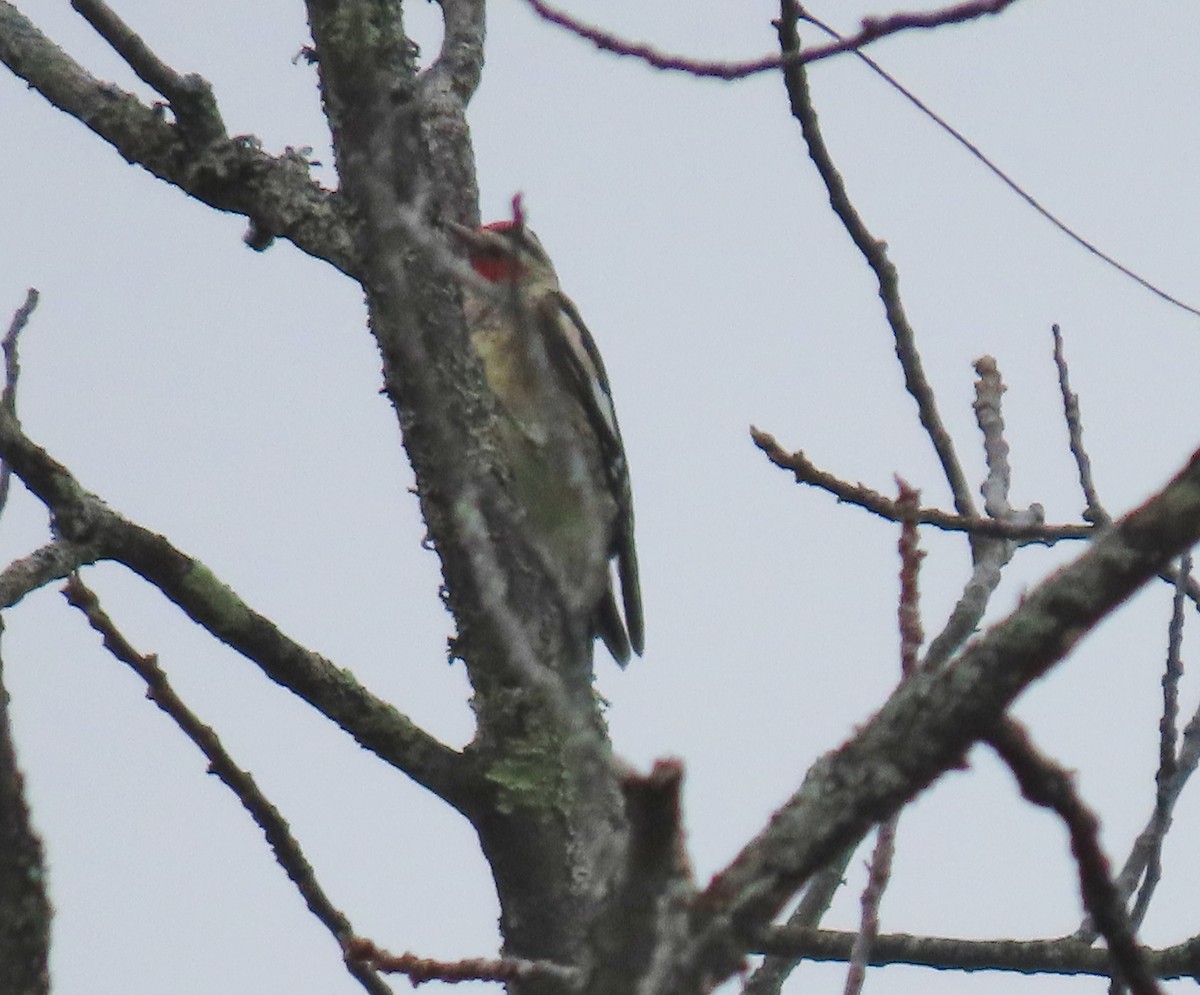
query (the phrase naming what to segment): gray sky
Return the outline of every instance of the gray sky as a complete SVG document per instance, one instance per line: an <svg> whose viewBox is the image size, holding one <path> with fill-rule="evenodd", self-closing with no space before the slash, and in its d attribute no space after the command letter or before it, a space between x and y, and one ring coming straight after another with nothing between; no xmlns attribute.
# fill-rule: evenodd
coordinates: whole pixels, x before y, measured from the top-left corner
<svg viewBox="0 0 1200 995"><path fill-rule="evenodd" d="M808 765L872 714L897 680L895 528L794 485L749 443L751 422L838 475L889 492L897 472L943 507L948 497L901 381L869 273L830 214L774 75L728 85L660 73L607 56L535 19L518 0L493 0L485 79L471 112L485 216L503 217L516 190L606 356L632 466L647 621L647 655L624 672L597 661L617 752L640 768L667 754L686 760L689 840L700 880L721 867L797 785ZM32 284L44 297L23 342L20 411L28 433L112 505L202 559L250 603L451 743L471 735L465 678L443 660L450 623L436 596L436 557L420 548L422 526L356 286L283 242L259 255L242 246L243 220L217 214L125 162L83 127L4 74L0 98L7 148L0 162L0 311L6 319ZM1068 242L853 57L812 69L817 104L832 152L869 227L888 242L944 417L975 480L983 460L971 410L973 359L992 353L1004 375L1016 505L1041 501L1051 522L1078 521L1080 509L1050 354L1050 323L1062 325L1101 494L1112 513L1125 512L1171 476L1200 441L1194 406L1200 320L1167 306ZM47 842L57 919L53 969L59 991L326 993L359 991L237 803L52 588L6 615L5 672L35 815ZM969 27L886 39L870 53L1082 233L1180 297L1200 302L1196 263L1199 77L1187 4L1029 2ZM157 653L182 694L289 818L323 883L361 932L389 949L445 958L494 954L497 907L469 826L198 630L138 578L106 565L86 577L139 650ZM1057 936L1075 929L1080 911L1062 828L1020 802L1010 777L980 750L969 772L948 776L902 817L894 882L883 903L883 929L971 936ZM1074 769L1118 863L1150 811L1168 590L1143 594L1017 706L1038 743ZM255 133L269 151L311 145L333 181L313 69L292 60L308 39L299 3L214 1L196 6L122 0L113 5L169 64L212 81L230 134ZM772 51L771 2L617 1L574 8L615 31L698 57L748 58ZM1185 795L1144 939L1166 945L1194 933L1197 859L1184 842L1200 814ZM867 980L874 993L1097 992L1103 982L961 976L889 967ZM28 0L19 6L94 74L153 99L65 3ZM936 633L968 572L964 544L926 532L925 629ZM994 601L994 619L1074 549L1020 552ZM0 535L6 561L44 541L44 514L18 489ZM852 928L863 875L859 859L827 925ZM806 966L792 986L840 992L844 968ZM428 55L437 51L436 6L411 3L414 30ZM856 3L812 7L847 30L872 9ZM1184 682L1185 716L1199 696Z"/></svg>

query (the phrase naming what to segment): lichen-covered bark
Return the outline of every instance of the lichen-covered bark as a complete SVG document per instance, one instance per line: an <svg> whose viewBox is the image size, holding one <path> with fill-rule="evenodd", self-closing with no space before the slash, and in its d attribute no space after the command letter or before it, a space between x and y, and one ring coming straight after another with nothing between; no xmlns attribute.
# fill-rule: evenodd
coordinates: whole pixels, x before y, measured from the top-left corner
<svg viewBox="0 0 1200 995"><path fill-rule="evenodd" d="M7 692L0 683L0 991L10 995L45 995L49 990L48 960L51 916L45 877L46 872L40 839L33 830L23 795L23 787L10 732Z"/></svg>
<svg viewBox="0 0 1200 995"><path fill-rule="evenodd" d="M356 213L371 327L382 354L386 392L395 407L416 475L423 513L443 565L448 601L459 629L453 648L471 673L478 733L468 752L490 786L467 811L479 834L499 892L506 954L579 964L591 918L616 864L622 837L623 813L610 747L591 684L591 637L556 594L558 578L550 575L528 534L495 433L494 407L466 333L458 284L416 232L436 232L442 218L469 223L477 218L472 155L463 112L478 76L482 46L482 5L473 21L462 4L447 4L447 41L437 64L420 76L396 5L388 0L330 3L308 4L323 93L345 195ZM554 981L526 982L530 988L554 988Z"/></svg>

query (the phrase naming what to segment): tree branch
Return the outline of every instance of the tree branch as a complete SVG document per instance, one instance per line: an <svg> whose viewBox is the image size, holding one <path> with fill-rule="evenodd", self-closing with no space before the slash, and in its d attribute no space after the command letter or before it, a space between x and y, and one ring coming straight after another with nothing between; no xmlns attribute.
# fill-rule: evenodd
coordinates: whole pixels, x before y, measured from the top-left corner
<svg viewBox="0 0 1200 995"><path fill-rule="evenodd" d="M803 451L787 452L771 434L751 427L751 438L775 466L793 473L797 483L814 486L833 494L839 501L860 507L890 522L903 522L905 518L896 501L862 484L852 484L816 467ZM1052 545L1060 541L1092 538L1097 529L1090 525L1049 525L1032 521L1003 521L991 518L967 517L933 508L921 508L916 511L913 520L919 524L930 525L946 531L960 531L981 537L1040 543Z"/></svg>
<svg viewBox="0 0 1200 995"><path fill-rule="evenodd" d="M1082 248L1133 281L1165 301L1195 316L1200 316L1200 309L1172 295L1140 275L1081 235L1036 199L1020 184L994 162L974 143L864 52L856 50L855 55L876 74L957 143L1038 214ZM805 9L799 14L804 21L815 26L829 36L840 41L844 37Z"/></svg>
<svg viewBox="0 0 1200 995"><path fill-rule="evenodd" d="M306 253L325 260L352 277L362 268L353 237L353 224L340 196L322 189L309 175L309 165L303 154L289 150L277 158L262 151L255 139L214 134L211 114L203 126L197 125L201 112L172 104L179 119L176 124L166 120L160 108L146 106L135 96L92 76L44 35L7 0L0 0L0 61L54 105L81 122L114 147L125 158L217 210L244 215L252 222L248 242L255 248L265 248L275 236L285 238ZM182 77L180 86L199 93L208 85L195 77ZM114 27L109 34L128 51ZM140 66L142 57L131 52L127 56ZM153 78L160 75L142 67ZM203 106L199 96L192 104Z"/></svg>
<svg viewBox="0 0 1200 995"><path fill-rule="evenodd" d="M677 952L681 968L671 992L681 992L701 978L723 979L738 969L747 939L765 928L812 873L962 760L971 745L987 736L1018 694L1062 659L1091 628L1179 554L1200 539L1200 451L1165 488L1096 541L1086 552L1034 589L1019 608L961 654L953 668L920 672L901 686L852 740L815 763L797 792L696 901L695 932L686 949Z"/></svg>
<svg viewBox="0 0 1200 995"><path fill-rule="evenodd" d="M94 547L55 540L9 564L0 574L0 608L11 608L28 594L52 582L66 578L81 566L94 563L101 557Z"/></svg>
<svg viewBox="0 0 1200 995"><path fill-rule="evenodd" d="M1068 937L1036 940L991 939L979 940L892 933L879 935L873 943L868 964L877 967L900 964L966 972L1013 972L1028 975L1038 974L1110 976L1112 961L1108 951ZM752 948L754 953L824 962L847 962L855 936L853 932L779 926L766 929ZM1195 978L1200 971L1200 946L1193 940L1167 948L1141 948L1152 975L1164 980Z"/></svg>
<svg viewBox="0 0 1200 995"><path fill-rule="evenodd" d="M347 672L287 637L271 621L253 610L203 564L175 548L167 539L121 517L96 496L84 490L67 469L26 437L12 413L0 409L0 454L30 491L48 507L61 540L94 551L95 558L119 561L152 584L201 626L259 666L274 681L298 695L386 762L398 768L460 810L479 802L482 785L462 755L442 744L385 701L374 696Z"/></svg>
<svg viewBox="0 0 1200 995"><path fill-rule="evenodd" d="M1071 773L1040 753L1017 720L1005 719L986 739L1010 768L1024 797L1035 804L1050 809L1060 816L1069 833L1084 905L1105 940L1112 964L1112 978L1127 983L1135 995L1160 995L1160 990L1153 977L1143 952L1137 945L1135 931L1126 912L1123 897L1113 882L1109 862L1099 843L1099 821L1074 790Z"/></svg>
<svg viewBox="0 0 1200 995"><path fill-rule="evenodd" d="M900 296L898 273L888 256L886 243L873 236L852 204L843 180L826 146L811 99L806 71L802 63L785 67L784 81L792 112L800 126L811 159L827 190L831 207L876 278L887 321L892 330L896 352L904 377L906 388L916 403L920 420L940 462L958 514L966 518L977 518L972 493L955 451L953 441L941 420L932 386L927 379L916 343L915 331L910 324ZM797 27L798 15L792 0L781 0L781 15L777 25L782 50L785 54L799 50ZM978 557L977 540L971 536L972 560Z"/></svg>
<svg viewBox="0 0 1200 995"><path fill-rule="evenodd" d="M526 0L531 9L543 19L593 44L600 50L635 59L655 69L682 72L693 76L733 81L782 68L811 63L860 48L889 35L912 29L929 29L962 22L1001 12L1016 0L971 0L938 10L916 13L898 13L886 16L864 18L857 33L824 45L813 46L804 50L746 61L700 60L681 55L664 53L650 45L629 40L596 27L553 7L544 0Z"/></svg>
<svg viewBox="0 0 1200 995"><path fill-rule="evenodd" d="M273 850L276 860L300 893L309 909L344 949L354 934L348 919L331 901L319 883L298 842L278 810L263 794L252 776L235 763L212 728L201 722L174 691L155 657L139 654L118 629L100 605L98 598L75 574L62 589L68 603L82 612L91 627L102 636L104 646L114 657L129 666L147 686L147 695L179 728L208 759L210 771L233 792L261 830ZM391 995L391 989L365 964L347 957L346 968L371 995Z"/></svg>

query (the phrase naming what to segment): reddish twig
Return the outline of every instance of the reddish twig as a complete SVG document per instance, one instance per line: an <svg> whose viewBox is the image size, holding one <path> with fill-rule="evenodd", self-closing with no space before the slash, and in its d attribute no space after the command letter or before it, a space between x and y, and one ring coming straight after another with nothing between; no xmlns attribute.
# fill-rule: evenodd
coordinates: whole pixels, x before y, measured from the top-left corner
<svg viewBox="0 0 1200 995"><path fill-rule="evenodd" d="M896 505L901 515L901 532L899 547L901 562L898 616L901 655L901 671L904 678L915 672L920 648L924 639L919 600L919 581L920 565L926 554L920 548L916 517L919 512L920 493L897 476L899 494Z"/></svg>
<svg viewBox="0 0 1200 995"><path fill-rule="evenodd" d="M815 466L802 451L787 452L772 435L752 426L750 430L753 441L775 465L792 473L798 483L814 486L833 494L839 501L857 506L891 522L903 522L904 516L896 502L877 491L860 484L851 484ZM1009 522L986 518L965 516L930 508L919 508L911 517L917 524L928 525L947 531L958 531L981 537L1043 543L1049 545L1065 540L1087 539L1093 536L1095 528L1089 525L1048 525L1031 522Z"/></svg>
<svg viewBox="0 0 1200 995"><path fill-rule="evenodd" d="M378 947L369 939L354 936L346 944L345 950L348 961L363 964L378 972L404 974L414 987L429 981L452 983L479 981L505 984L527 980L533 977L552 977L569 983L575 980L575 972L562 966L542 961L530 961L511 958L472 958L453 961L440 961L411 954L394 955Z"/></svg>
<svg viewBox="0 0 1200 995"><path fill-rule="evenodd" d="M909 679L917 670L920 646L923 640L919 598L919 576L921 562L925 554L919 547L919 534L914 517L919 508L920 493L897 476L898 497L895 503L901 515L901 536L898 544L901 561L898 619L902 681ZM864 985L871 951L880 929L879 909L891 876L899 817L898 812L882 823L879 828L869 867L867 884L862 893L860 926L850 952L844 995L859 995Z"/></svg>
<svg viewBox="0 0 1200 995"><path fill-rule="evenodd" d="M353 935L352 927L343 913L326 896L286 821L260 790L251 775L239 767L224 748L214 730L199 719L176 694L154 656L139 654L103 610L96 595L73 574L62 589L68 603L82 612L93 629L101 634L105 648L116 658L130 667L147 685L147 695L201 751L209 762L209 770L233 792L260 828L271 846L277 861L297 888L311 912L333 935L340 945L347 943ZM375 995L391 995L391 989L364 964L347 960L347 968L365 990Z"/></svg>
<svg viewBox="0 0 1200 995"><path fill-rule="evenodd" d="M733 81L790 66L814 62L863 47L886 36L913 29L930 29L1000 13L1016 0L971 0L938 10L915 13L898 13L882 17L863 18L858 33L825 44L778 56L768 56L746 61L702 60L663 52L648 44L632 41L589 24L551 6L543 0L525 0L541 18L593 44L599 49L619 56L633 58L659 70L682 72L693 76Z"/></svg>
<svg viewBox="0 0 1200 995"><path fill-rule="evenodd" d="M1152 974L1144 951L1137 945L1135 933L1118 890L1112 879L1109 863L1099 844L1099 821L1076 793L1070 772L1039 752L1021 725L1011 718L1002 718L987 740L1014 773L1023 796L1035 804L1056 812L1067 827L1077 868L1083 902L1105 941L1112 960L1114 972L1136 995L1161 995L1161 990Z"/></svg>
<svg viewBox="0 0 1200 995"><path fill-rule="evenodd" d="M879 907L890 878L895 849L895 841L899 815L895 815L880 825L869 868L868 882L861 896L861 923L851 948L844 995L859 995L864 984L871 951L880 931Z"/></svg>

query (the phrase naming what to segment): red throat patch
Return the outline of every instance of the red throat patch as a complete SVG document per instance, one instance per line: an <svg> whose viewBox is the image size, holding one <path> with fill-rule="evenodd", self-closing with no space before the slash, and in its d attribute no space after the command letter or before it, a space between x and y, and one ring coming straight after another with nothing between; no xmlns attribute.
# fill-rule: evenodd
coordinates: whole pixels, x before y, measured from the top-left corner
<svg viewBox="0 0 1200 995"><path fill-rule="evenodd" d="M517 282L522 274L522 267L512 255L499 250L478 250L470 252L469 259L472 267L479 275L493 283ZM481 231L503 233L511 230L516 226L512 220L502 220L482 226Z"/></svg>
<svg viewBox="0 0 1200 995"><path fill-rule="evenodd" d="M471 252L469 259L472 268L482 277L493 283L516 282L521 274L521 267L517 260L507 253L496 251Z"/></svg>

